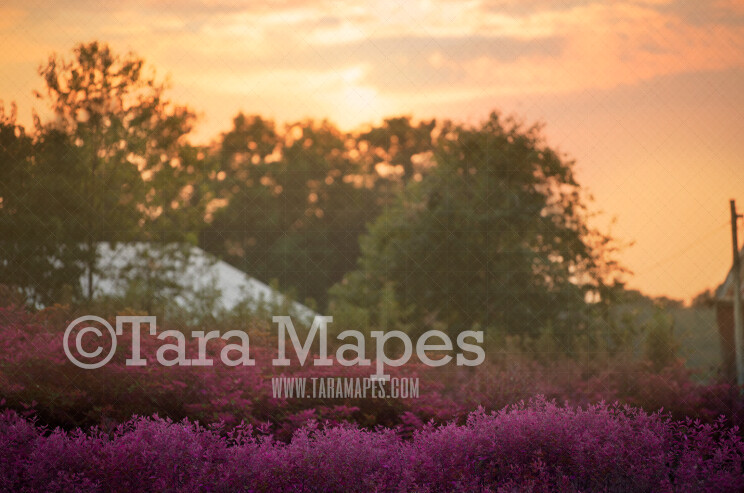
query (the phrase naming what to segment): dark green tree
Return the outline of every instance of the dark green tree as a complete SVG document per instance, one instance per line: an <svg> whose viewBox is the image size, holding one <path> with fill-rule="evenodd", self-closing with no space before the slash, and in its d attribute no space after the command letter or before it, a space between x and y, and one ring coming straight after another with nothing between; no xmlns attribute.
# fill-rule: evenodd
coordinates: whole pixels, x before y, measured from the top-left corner
<svg viewBox="0 0 744 493"><path fill-rule="evenodd" d="M433 155L437 165L419 181L410 181L395 202L374 223L361 241L362 254L356 271L350 273L332 291L333 306L342 311L352 307L366 309L371 324L380 325L375 315L385 286L393 286L397 300L416 330L425 330L435 324L456 332L474 326L497 328L508 333L537 335L548 324L555 333L575 329L580 323L587 291L597 286L608 240L590 229L586 222L587 213L579 184L573 175L573 165L544 144L539 127L524 128L519 124L494 114L477 128L444 122Z"/></svg>
<svg viewBox="0 0 744 493"><path fill-rule="evenodd" d="M65 136L59 132L50 132L37 139L16 122L15 107L8 115L0 108L0 282L22 289L28 299L34 302L44 302L72 295L78 284L69 281L79 279L81 267L76 261L81 255L79 240L69 228L77 225L66 220L78 207L74 183L67 180L66 171L73 173L78 164L73 149L67 148Z"/></svg>
<svg viewBox="0 0 744 493"><path fill-rule="evenodd" d="M325 304L327 290L354 266L359 253L358 236L377 213L371 182L360 173L357 162L350 153L355 141L327 122L305 121L289 125L282 131L278 131L273 123L257 116L249 117L241 114L236 117L231 131L223 135L219 153L220 164L214 184L218 200L225 200L226 206L215 212L213 222L202 232L201 243L203 247L265 282L276 280L282 288L292 290L300 300L311 298L321 306Z"/></svg>
<svg viewBox="0 0 744 493"><path fill-rule="evenodd" d="M103 241L113 242L138 239L173 240L184 232L167 228L171 226L161 219L156 227L151 226L162 215L174 209L174 194L182 182L174 179L175 171L183 168L181 149L184 137L191 128L195 116L188 108L174 105L164 98L165 85L157 81L142 59L132 54L122 56L115 53L105 44L93 42L76 46L71 60L54 54L39 70L47 89L38 95L55 114L51 121L43 123L36 117L39 140L44 143L49 135L64 135L64 152L46 156L48 160L59 161L51 166L60 168L62 179L75 183L77 190L75 197L79 204L64 226L76 235L85 252L82 260L88 279L85 297L92 297L96 258L96 243ZM73 156L74 164L62 163L69 156Z"/></svg>
<svg viewBox="0 0 744 493"><path fill-rule="evenodd" d="M43 303L93 296L98 242L141 241L171 242L189 239L194 243L209 193L200 183L206 165L203 151L184 144L184 137L191 127L195 115L187 108L173 105L164 98L165 86L146 70L143 60L132 54L121 56L113 53L107 45L94 42L75 46L71 60L54 54L39 70L47 89L35 95L52 109L53 117L46 122L34 114L35 125L31 134L16 124L13 113L1 116L0 133L0 260L3 281L24 289L30 299ZM85 274L87 289L82 294L80 279Z"/></svg>

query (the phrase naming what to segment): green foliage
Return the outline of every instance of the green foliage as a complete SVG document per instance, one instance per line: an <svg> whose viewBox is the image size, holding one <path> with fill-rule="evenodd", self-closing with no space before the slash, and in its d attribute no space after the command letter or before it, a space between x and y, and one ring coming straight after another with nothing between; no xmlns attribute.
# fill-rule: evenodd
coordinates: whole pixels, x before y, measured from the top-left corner
<svg viewBox="0 0 744 493"><path fill-rule="evenodd" d="M366 153L373 164L385 163L392 166L399 166L403 169L400 176L406 180L411 179L417 171L415 155L432 151L434 147L432 135L436 125L436 121L420 122L416 125L412 124L410 117L386 118L380 127L375 127L360 135L359 140L368 144Z"/></svg>
<svg viewBox="0 0 744 493"><path fill-rule="evenodd" d="M78 213L90 207L79 192L76 178L81 168L75 148L69 146L64 134L58 131L50 131L43 134L28 134L22 126L16 123L14 108L8 115L0 108L0 278L4 283L21 288L32 302L47 302L61 299L64 293L75 294L79 289L78 280L82 271L79 262L84 254L80 244L81 223L75 220Z"/></svg>
<svg viewBox="0 0 744 493"><path fill-rule="evenodd" d="M644 356L652 364L654 369L657 371L670 366L676 361L679 348L679 344L674 334L674 324L672 316L666 312L658 309L651 319L644 325L642 329L645 335Z"/></svg>
<svg viewBox="0 0 744 493"><path fill-rule="evenodd" d="M45 123L36 115L34 132L30 136L10 118L3 115L1 134L7 145L3 145L1 196L4 204L0 212L0 265L5 271L4 281L23 287L32 299L45 303L58 299L61 291L70 291L75 299L83 295L90 300L95 290L93 283L97 260L96 243L103 241L153 240L158 241L196 241L195 231L203 215L205 194L197 190L203 159L196 150L184 145L183 138L191 128L195 116L188 108L173 105L164 98L165 87L147 74L143 60L131 54L123 56L113 53L107 45L94 42L76 46L71 60L54 54L39 70L47 90L36 95L54 112L54 118ZM80 273L87 277L85 294L80 292Z"/></svg>
<svg viewBox="0 0 744 493"><path fill-rule="evenodd" d="M590 329L596 336L597 348L605 352L610 356L624 355L630 357L636 356L634 349L642 330L642 324L639 320L639 305L654 302L638 292L629 290L621 283L616 281L612 284L599 282L597 290L598 300L592 307Z"/></svg>
<svg viewBox="0 0 744 493"><path fill-rule="evenodd" d="M96 259L95 244L101 241L119 241L140 238L143 229L171 206L168 193L177 182L174 170L180 166L179 148L183 136L190 131L194 116L188 108L173 105L163 98L165 87L145 72L144 61L134 55L118 56L106 44L93 43L78 45L74 50L74 57L69 60L55 55L39 70L46 83L46 95L37 95L46 101L55 114L55 120L44 125L37 123L39 133L60 132L65 136L65 146L75 150L78 171L73 179L80 190L78 195L84 204L72 218L79 228L74 235L87 246L84 261L88 277L87 298L93 295L92 277L95 272Z"/></svg>
<svg viewBox="0 0 744 493"><path fill-rule="evenodd" d="M321 306L325 305L327 289L353 267L359 252L357 239L367 222L377 216L373 190L349 180L357 171L357 166L347 147L354 143L329 123L303 122L288 126L282 133L276 129L274 123L257 116L249 117L239 114L234 121L234 128L222 136L218 168L214 185L217 199L226 202L226 207L215 211L212 222L202 230L200 242L202 247L265 282L276 278L281 285L296 291L300 300L313 299Z"/></svg>
<svg viewBox="0 0 744 493"><path fill-rule="evenodd" d="M694 307L705 308L709 308L715 306L716 298L714 290L707 288L702 291L693 297L691 304Z"/></svg>
<svg viewBox="0 0 744 493"><path fill-rule="evenodd" d="M513 120L502 121L495 113L482 126L473 128L446 123L442 128L435 150L436 167L419 181L410 182L394 204L385 210L361 240L362 254L357 271L349 274L335 291L335 304L371 307L379 306L383 285L393 285L398 303L414 307L408 321L421 330L439 321L455 332L479 324L484 327L500 327L508 333L536 334L549 322L559 334L580 326L586 290L597 284L602 250L591 238L598 235L586 226L586 213L579 186L574 179L572 163L562 160L554 151L543 144L538 127L524 129ZM383 323L378 313L372 313L374 325Z"/></svg>
<svg viewBox="0 0 744 493"><path fill-rule="evenodd" d="M479 126L414 121L409 117L391 118L361 133L345 134L326 121L304 121L278 128L274 122L257 116L236 115L232 129L211 147L193 147L184 140L195 120L192 111L165 99L166 88L135 54L117 55L105 44L94 42L76 46L71 59L55 55L39 70L47 89L38 95L55 114L47 123L37 118L31 135L3 113L0 125L0 271L5 282L20 287L41 304L64 298L89 303L95 292L97 246L102 242L138 241L156 245L194 243L265 282L273 279L305 301L328 309L353 326L403 329L414 333L441 326L453 332L477 326L504 334L536 336L547 326L562 348L587 328L585 296L613 274L610 239L590 229L581 189L574 179L572 165L544 143L538 127L527 128L494 114ZM138 310L157 310L176 295L169 269L135 266L123 302Z"/></svg>

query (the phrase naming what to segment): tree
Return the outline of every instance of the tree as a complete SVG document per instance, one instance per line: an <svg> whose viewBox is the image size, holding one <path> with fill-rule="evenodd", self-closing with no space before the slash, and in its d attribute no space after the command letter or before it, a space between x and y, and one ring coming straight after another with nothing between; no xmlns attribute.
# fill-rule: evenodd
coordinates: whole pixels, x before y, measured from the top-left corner
<svg viewBox="0 0 744 493"><path fill-rule="evenodd" d="M34 127L30 133L15 122L15 114L0 112L0 273L4 282L21 287L31 300L42 303L77 299L81 293L81 274L86 273L87 299L93 296L98 243L137 240L168 242L189 239L194 242L209 194L199 183L206 167L204 152L185 144L184 137L191 128L194 116L188 108L174 105L164 99L165 85L157 82L152 74L148 74L143 60L132 54L121 56L113 53L107 45L93 42L76 46L71 60L53 54L39 70L47 89L36 96L50 106L54 116L47 122L34 114Z"/></svg>
<svg viewBox="0 0 744 493"><path fill-rule="evenodd" d="M380 325L374 313L384 286L393 285L399 305L411 309L409 321L421 332L436 323L456 332L474 326L497 328L513 334L536 334L548 324L556 333L572 330L580 323L587 291L596 286L603 261L602 245L608 242L586 224L587 213L580 187L573 174L573 163L563 159L543 142L539 127L524 128L513 120L504 121L493 113L480 127L467 127L447 122L441 127L434 154L436 166L418 182L410 181L397 199L371 226L361 240L361 256L357 270L348 274L332 291L333 304L338 310L349 306L367 308L372 325Z"/></svg>
<svg viewBox="0 0 744 493"><path fill-rule="evenodd" d="M707 288L697 294L693 297L691 302L691 306L697 308L710 308L715 306L716 300L716 295L713 289Z"/></svg>
<svg viewBox="0 0 744 493"><path fill-rule="evenodd" d="M400 166L404 169L402 175L406 178L410 178L415 174L414 164L412 157L417 154L433 150L433 138L432 133L436 126L436 121L420 122L415 126L409 117L386 118L381 126L373 128L359 135L360 140L368 142L370 153L376 163L385 162L395 166Z"/></svg>
<svg viewBox="0 0 744 493"><path fill-rule="evenodd" d="M195 116L188 108L174 105L164 99L165 85L146 72L144 61L133 54L122 56L116 54L105 44L94 42L76 46L71 60L53 54L39 71L45 82L46 92L36 94L54 111L54 119L43 124L36 116L38 140L44 145L52 139L60 146L54 153L40 154L55 166L60 167L58 176L77 187L75 212L64 219L64 226L77 236L77 241L84 246L83 264L87 275L87 298L91 298L94 291L93 280L96 262L96 244L101 241L116 241L139 239L172 240L180 232L151 226L162 215L173 209L173 190L180 182L173 179L175 170L184 168L180 153L184 137L191 128ZM62 163L69 155L74 157L73 163Z"/></svg>
<svg viewBox="0 0 744 493"><path fill-rule="evenodd" d="M643 325L642 329L645 334L644 347L644 356L652 365L655 371L659 371L675 362L677 358L677 353L679 349L679 343L674 334L674 320L673 316L665 311L658 306L650 320Z"/></svg>
<svg viewBox="0 0 744 493"><path fill-rule="evenodd" d="M60 204L52 204L44 198L51 188L60 184L47 180L38 180L34 173L34 138L26 132L24 127L16 123L16 112L14 106L8 114L0 107L0 279L2 283L22 289L25 296L34 301L59 293L66 276L70 274L69 265L59 265L51 260L67 250L59 247L65 234L60 223L46 220L51 208Z"/></svg>
<svg viewBox="0 0 744 493"><path fill-rule="evenodd" d="M289 125L280 132L272 122L258 117L239 114L234 120L234 128L222 136L217 177L214 184L217 199L225 202L226 206L214 213L214 220L202 231L200 243L204 248L266 282L277 280L282 288L291 290L301 299L311 298L321 306L325 304L327 290L354 266L359 253L358 238L367 222L375 218L378 210L374 201L374 192L362 181L349 180L359 173L358 164L350 155L349 150L355 142L328 122L305 121Z"/></svg>

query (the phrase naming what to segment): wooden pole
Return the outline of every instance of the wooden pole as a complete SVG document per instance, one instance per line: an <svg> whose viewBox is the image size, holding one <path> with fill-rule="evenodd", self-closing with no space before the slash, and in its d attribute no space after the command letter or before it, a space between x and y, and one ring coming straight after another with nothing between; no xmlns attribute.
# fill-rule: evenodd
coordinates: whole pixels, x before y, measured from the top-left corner
<svg viewBox="0 0 744 493"><path fill-rule="evenodd" d="M730 200L731 216L731 222L733 249L733 295L734 317L734 331L737 383L738 387L744 385L744 328L742 318L741 284L740 277L741 268L738 241L738 230L737 226L738 218L742 216L737 214L735 200Z"/></svg>

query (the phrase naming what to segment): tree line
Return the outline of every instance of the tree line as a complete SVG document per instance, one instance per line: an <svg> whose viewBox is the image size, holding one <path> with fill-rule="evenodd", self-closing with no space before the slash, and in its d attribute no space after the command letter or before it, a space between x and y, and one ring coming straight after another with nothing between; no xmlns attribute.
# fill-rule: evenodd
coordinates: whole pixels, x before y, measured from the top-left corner
<svg viewBox="0 0 744 493"><path fill-rule="evenodd" d="M38 70L46 88L36 96L53 114L46 120L35 114L31 129L18 124L14 107L0 110L0 283L18 287L34 302L46 304L64 300L76 303L91 301L98 242L147 241L153 245L194 244L265 282L274 281L285 290L348 323L385 328L396 326L419 332L435 327L456 332L471 327L497 327L509 333L536 334L547 326L558 333L574 331L584 323L589 297L610 288L620 268L613 260L613 240L590 227L587 197L574 175L574 163L547 145L538 126L528 126L495 113L477 125L396 116L361 131L343 132L328 121L305 120L283 125L257 115L237 113L230 129L208 145L194 145L187 138L196 121L194 110L167 99L167 88L140 56L115 53L102 42L76 45L71 56L52 55Z"/></svg>

